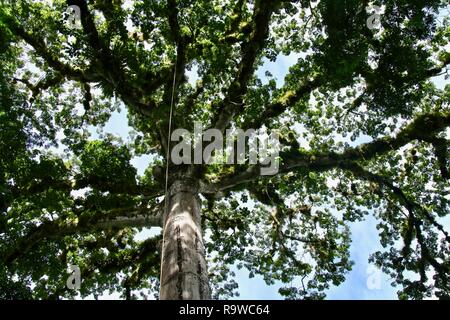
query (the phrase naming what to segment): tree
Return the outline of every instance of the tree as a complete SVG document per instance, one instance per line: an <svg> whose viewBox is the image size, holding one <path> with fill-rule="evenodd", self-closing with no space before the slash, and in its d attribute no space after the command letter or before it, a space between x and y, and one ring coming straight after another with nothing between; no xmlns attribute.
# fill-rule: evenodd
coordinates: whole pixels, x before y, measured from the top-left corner
<svg viewBox="0 0 450 320"><path fill-rule="evenodd" d="M268 285L279 280L286 285L279 292L287 298L322 298L329 285L340 285L351 268L349 224L372 215L377 219L383 251L373 253L371 261L391 276L401 298L450 297L450 236L442 224L449 211L448 135L450 86L439 88L431 80L448 72L449 17L441 17L447 1L428 0L412 1L343 1L223 0L59 1L48 1L2 1L0 9L0 137L0 297L5 298L50 298L72 297L78 292L67 289L68 265L78 265L82 279L81 295L100 295L104 290L119 291L128 299L155 293L162 299L203 299L233 296L237 287L230 270L235 266L263 276ZM167 143L174 129L193 131L195 120L222 133L228 128L277 130L280 138L279 169L276 175L261 175L264 164L174 164L170 156L175 143ZM93 140L91 128L102 127L121 106L128 111L128 124L135 131L129 142L107 134ZM266 61L276 61L281 55L298 57L281 86L268 71L263 77L258 70ZM138 155L150 155L152 159L144 174L139 176L129 160ZM384 7L379 28L369 28L370 5ZM162 232L143 241L135 240L137 231L153 226L162 227ZM66 11L69 6L79 7L79 24L67 23L76 12ZM197 72L199 81L189 81L188 71Z"/></svg>

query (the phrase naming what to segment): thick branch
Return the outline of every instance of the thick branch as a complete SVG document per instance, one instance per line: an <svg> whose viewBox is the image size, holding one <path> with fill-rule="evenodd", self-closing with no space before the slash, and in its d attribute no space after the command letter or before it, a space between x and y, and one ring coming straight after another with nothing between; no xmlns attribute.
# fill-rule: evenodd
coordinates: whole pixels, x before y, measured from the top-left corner
<svg viewBox="0 0 450 320"><path fill-rule="evenodd" d="M341 153L332 152L324 153L307 153L296 150L289 152L281 153L280 156L283 162L279 169L279 173L285 173L296 169L300 169L308 171L324 171L357 161L366 161L371 159L378 155L384 154L392 150L396 150L414 140L423 140L428 139L436 133L441 131L450 126L450 112L438 113L421 115L410 124L403 129L394 137L385 137L359 146L354 148L349 148ZM225 177L217 183L209 184L202 184L201 193L213 193L232 188L240 184L247 183L262 178L261 173L261 165L248 166L247 170Z"/></svg>
<svg viewBox="0 0 450 320"><path fill-rule="evenodd" d="M216 114L212 122L214 127L222 131L227 127L235 115L243 107L243 98L248 89L248 83L253 73L255 68L254 64L258 55L264 47L264 43L269 33L269 25L272 14L278 7L280 1L256 1L252 21L254 25L250 40L241 44L242 59L238 67L237 76L230 86L227 94L223 101L216 107L219 113Z"/></svg>
<svg viewBox="0 0 450 320"><path fill-rule="evenodd" d="M316 78L316 79L308 81L302 85L295 91L288 91L274 102L264 108L262 112L256 117L250 120L243 125L245 129L253 128L254 129L261 128L263 124L267 124L270 120L275 118L279 116L289 108L293 107L294 105L308 94L309 94L315 89L319 87L322 83L320 79Z"/></svg>
<svg viewBox="0 0 450 320"><path fill-rule="evenodd" d="M47 50L45 43L42 38L37 35L33 35L26 31L22 27L15 18L9 15L4 14L3 16L4 20L3 21L9 28L13 33L21 38L34 49L39 56L42 57L51 68L57 71L62 75L67 77L71 79L81 81L81 80L90 81L99 81L100 79L90 72L83 72L83 71L74 69L70 66L62 62L54 56L51 52Z"/></svg>
<svg viewBox="0 0 450 320"><path fill-rule="evenodd" d="M10 249L2 258L8 265L22 255L26 253L45 239L56 239L68 235L93 232L97 230L117 228L119 229L129 227L142 227L161 226L161 207L158 206L152 209L142 209L136 210L122 209L118 209L106 212L98 212L94 214L87 212L79 216L78 221L69 221L61 219L58 220L45 222L32 230L18 241L17 245Z"/></svg>
<svg viewBox="0 0 450 320"><path fill-rule="evenodd" d="M129 106L136 109L140 113L146 115L151 115L152 111L155 107L154 101L144 101L140 90L133 86L131 81L125 77L125 74L117 68L122 64L116 58L110 54L109 49L103 46L96 30L92 17L87 10L87 4L83 1L74 1L76 5L80 5L82 13L82 23L90 44L95 54L95 62L85 70L75 69L69 65L62 62L51 53L47 48L44 41L36 34L32 34L28 32L19 24L15 18L5 14L4 21L12 32L21 38L34 49L39 56L43 58L50 67L68 79L81 82L98 82L105 81L111 84L115 89L122 100ZM160 76L158 84L152 84L152 88L160 86L164 79Z"/></svg>

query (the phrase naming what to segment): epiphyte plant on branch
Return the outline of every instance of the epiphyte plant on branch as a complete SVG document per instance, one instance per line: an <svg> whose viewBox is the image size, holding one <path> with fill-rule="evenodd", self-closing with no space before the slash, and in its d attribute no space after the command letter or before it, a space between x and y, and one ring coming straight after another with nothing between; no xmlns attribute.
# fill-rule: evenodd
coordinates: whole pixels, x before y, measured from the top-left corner
<svg viewBox="0 0 450 320"><path fill-rule="evenodd" d="M448 16L441 16L447 1L376 1L190 0L0 1L0 298L53 299L118 292L128 299L155 295L161 299L198 299L225 298L238 294L238 285L233 277L233 268L245 268L253 275L261 275L268 284L283 283L279 293L289 299L324 298L327 288L341 284L351 269L349 224L372 216L376 220L382 249L372 254L371 261L389 275L401 298L450 297L450 237L442 221L449 213L449 85L437 86L433 80L448 75L450 26ZM170 157L172 131L182 128L192 132L196 121L222 133L231 128L278 130L280 139L279 167L276 175L261 175L261 163L173 164ZM120 107L127 111L128 124L134 131L126 141L108 134L93 138L93 128L101 128ZM259 72L260 67L285 55L299 58L282 80ZM67 266L78 266L82 281L79 291L69 290ZM367 27L369 5L384 9L377 29ZM134 156L149 155L151 160L141 176L130 162ZM79 8L79 29L67 23L67 7ZM138 241L137 232L158 226L162 232ZM199 80L190 82L188 73L195 71Z"/></svg>

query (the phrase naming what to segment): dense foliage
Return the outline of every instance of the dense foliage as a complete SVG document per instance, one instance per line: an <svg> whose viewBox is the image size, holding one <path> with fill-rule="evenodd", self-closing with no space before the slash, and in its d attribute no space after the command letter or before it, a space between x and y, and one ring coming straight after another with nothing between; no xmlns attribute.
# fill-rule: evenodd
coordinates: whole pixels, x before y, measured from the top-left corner
<svg viewBox="0 0 450 320"><path fill-rule="evenodd" d="M81 296L100 295L106 290L121 292L124 298L158 295L161 237L159 233L143 241L134 236L142 229L160 226L163 203L169 112L174 89L174 111L172 128L193 129L193 121L202 121L206 128L265 128L278 130L281 138L280 173L273 176L260 176L260 165L194 165L195 178L199 182L202 201L202 217L211 283L216 298L236 295L237 286L230 269L246 267L252 275L261 274L267 283L284 282L280 294L288 298L323 298L325 289L343 282L351 267L349 224L375 216L383 250L372 254L371 261L391 277L400 298L450 297L450 237L442 222L449 212L449 152L450 85L436 86L436 77L448 76L450 27L445 1L342 0L299 1L263 0L153 0L43 1L4 0L0 7L0 298L70 298L78 293L66 288L67 265L79 265L82 276ZM126 140L107 134L93 135L121 108L126 108L133 134ZM276 61L282 56L299 58L283 80L257 71L268 61ZM372 30L366 27L371 5L382 6L381 27ZM67 24L67 6L76 4L82 12L79 28ZM130 162L134 156L151 155L149 166L140 176ZM197 72L199 80L191 82L187 75ZM185 169L171 166L170 174Z"/></svg>

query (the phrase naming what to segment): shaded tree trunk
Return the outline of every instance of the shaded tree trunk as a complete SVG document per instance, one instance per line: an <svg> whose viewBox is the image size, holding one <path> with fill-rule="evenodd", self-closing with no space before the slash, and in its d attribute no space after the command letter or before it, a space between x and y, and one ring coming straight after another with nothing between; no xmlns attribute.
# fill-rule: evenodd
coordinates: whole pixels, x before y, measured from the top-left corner
<svg viewBox="0 0 450 320"><path fill-rule="evenodd" d="M163 244L162 249L160 297L161 300L202 300L211 298L211 294L208 279L204 248L201 229L201 220L200 216L201 212L200 200L195 189L191 187L190 182L184 181L176 181L171 188L167 212L163 218Z"/></svg>

